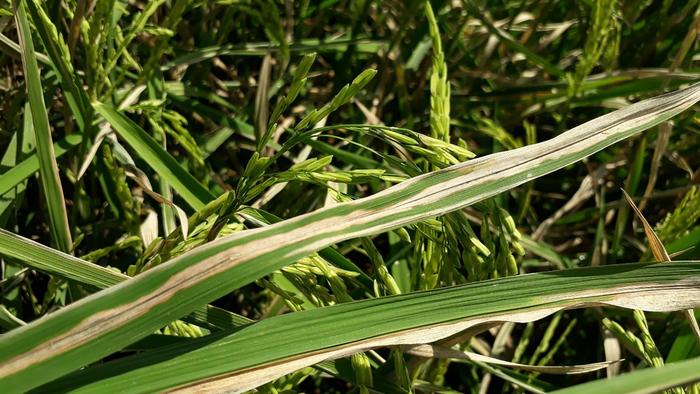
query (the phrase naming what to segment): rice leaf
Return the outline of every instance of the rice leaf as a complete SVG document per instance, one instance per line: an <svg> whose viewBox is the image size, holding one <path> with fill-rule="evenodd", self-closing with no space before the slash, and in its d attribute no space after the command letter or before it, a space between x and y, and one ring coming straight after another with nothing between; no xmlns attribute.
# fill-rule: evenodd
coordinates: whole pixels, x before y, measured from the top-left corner
<svg viewBox="0 0 700 394"><path fill-rule="evenodd" d="M0 179L0 194L7 192L39 170L40 163L38 154L35 152L23 160L4 173ZM82 142L82 135L73 134L65 137L65 138L53 144L54 154L57 159L77 146Z"/></svg>
<svg viewBox="0 0 700 394"><path fill-rule="evenodd" d="M525 275L383 298L358 301L278 316L263 320L236 331L213 338L203 338L186 346L163 348L152 353L133 356L84 370L41 388L45 391L75 390L86 393L112 391L129 383L135 393L173 389L177 392L200 391L241 392L252 389L267 381L323 360L339 358L376 348L431 343L474 328L478 334L488 322L527 322L541 319L563 309L603 305L658 311L669 311L700 304L700 263L693 262L662 264L628 264ZM542 370L555 371L557 367L549 367ZM171 357L174 352L180 353L179 357Z"/></svg>
<svg viewBox="0 0 700 394"><path fill-rule="evenodd" d="M633 393L636 394L649 394L661 392L665 390L689 384L700 381L700 358L694 358L667 365L660 368L648 368L617 376L611 379L599 380L552 392L558 394L585 394L597 392Z"/></svg>
<svg viewBox="0 0 700 394"><path fill-rule="evenodd" d="M44 196L46 201L52 239L56 246L61 250L66 252L72 250L72 240L61 182L59 175L48 118L47 110L45 106L41 78L33 43L30 27L25 8L24 0L19 0L14 3L19 38L22 51L22 59L28 94L29 102L36 138L40 175Z"/></svg>
<svg viewBox="0 0 700 394"><path fill-rule="evenodd" d="M108 121L114 130L140 155L157 174L165 179L182 197L193 209L198 210L202 208L209 202L214 200L214 196L198 181L189 173L149 135L135 123L108 105L101 103L93 103L94 109Z"/></svg>
<svg viewBox="0 0 700 394"><path fill-rule="evenodd" d="M115 270L103 267L45 246L0 228L0 255L11 257L34 269L66 279L74 281L91 290L99 290L108 288L131 278ZM253 322L246 318L212 306L207 305L194 310L187 320L207 328L216 330L228 329Z"/></svg>

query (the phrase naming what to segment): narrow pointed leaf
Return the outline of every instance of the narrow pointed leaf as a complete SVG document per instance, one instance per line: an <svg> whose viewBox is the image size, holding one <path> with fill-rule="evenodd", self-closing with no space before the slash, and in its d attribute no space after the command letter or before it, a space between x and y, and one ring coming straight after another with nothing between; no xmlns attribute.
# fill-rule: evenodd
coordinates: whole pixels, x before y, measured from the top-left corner
<svg viewBox="0 0 700 394"><path fill-rule="evenodd" d="M93 103L94 109L108 121L117 133L121 137L139 154L158 175L164 178L182 197L193 209L198 210L214 199L213 195L198 181L190 174L168 153L150 136L134 122L110 106L100 103Z"/></svg>
<svg viewBox="0 0 700 394"><path fill-rule="evenodd" d="M0 176L0 184L7 185L7 189L0 193L0 227L5 227L9 221L11 214L10 207L16 207L21 204L27 184L25 178L19 179L5 176L18 166L18 162L22 163L35 145L33 124L27 102L25 104L23 124L22 129L14 133L4 153L0 159L0 168L10 168ZM36 164L34 172L38 169L38 160Z"/></svg>
<svg viewBox="0 0 700 394"><path fill-rule="evenodd" d="M337 358L381 347L432 343L490 322L526 322L541 319L563 309L603 305L609 305L653 311L673 311L700 304L700 262L680 262L664 264L631 264L578 269L525 275L396 296L352 302L268 318L222 337L202 338L184 347L168 348L151 353L130 357L83 371L41 389L52 392L71 390L89 393L111 392L128 384L132 392L155 392L174 388L179 392L240 392L251 389L277 377L324 360Z"/></svg>
<svg viewBox="0 0 700 394"><path fill-rule="evenodd" d="M57 40L62 40L55 27L37 3L33 0L27 0L27 7L35 26L51 60L49 63L54 69L57 76L67 103L81 131L85 132L93 112L86 94L80 87L80 83L75 80L77 74L73 70L66 53L62 49ZM68 48L63 44L64 48Z"/></svg>
<svg viewBox="0 0 700 394"><path fill-rule="evenodd" d="M650 248L657 262L664 262L671 261L671 258L660 240L653 229L629 195L623 188L622 190L623 196L635 213L635 214L642 224Z"/></svg>
<svg viewBox="0 0 700 394"><path fill-rule="evenodd" d="M72 241L65 204L65 200L56 162L48 116L44 101L41 79L28 20L25 8L24 0L17 0L15 4L15 13L22 52L22 61L28 94L29 104L35 132L40 173L43 191L46 201L52 238L57 247L64 252L72 249Z"/></svg>
<svg viewBox="0 0 700 394"><path fill-rule="evenodd" d="M600 392L636 394L647 394L658 393L671 388L685 385L700 381L700 357L674 363L658 368L648 368L617 376L611 379L599 380L552 392L558 394L586 394Z"/></svg>
<svg viewBox="0 0 700 394"><path fill-rule="evenodd" d="M38 171L40 166L38 154L35 151L32 155L27 157L19 163L12 167L0 176L0 195L5 193ZM76 134L72 134L53 144L54 152L56 158L60 157L80 144L82 140L81 136Z"/></svg>
<svg viewBox="0 0 700 394"><path fill-rule="evenodd" d="M547 374L581 374L596 371L607 367L622 360L616 360L585 364L560 366L538 365L532 365L516 363L472 352L428 344L414 346L410 345L403 348L404 352L420 357L433 358L463 359L468 360L503 366L510 368Z"/></svg>
<svg viewBox="0 0 700 394"><path fill-rule="evenodd" d="M115 285L129 279L129 276L95 264L45 246L0 228L0 255L11 257L25 265L39 271L77 282L89 289L101 290ZM250 323L252 320L209 305L196 308L187 320L210 329L226 329Z"/></svg>

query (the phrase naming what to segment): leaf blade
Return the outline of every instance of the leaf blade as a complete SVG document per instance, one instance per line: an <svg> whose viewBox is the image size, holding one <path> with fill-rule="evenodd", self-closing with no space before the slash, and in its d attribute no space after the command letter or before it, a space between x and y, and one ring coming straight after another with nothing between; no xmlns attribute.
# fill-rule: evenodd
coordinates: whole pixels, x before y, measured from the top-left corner
<svg viewBox="0 0 700 394"><path fill-rule="evenodd" d="M149 135L135 123L113 108L105 104L97 102L92 104L95 109L113 128L147 163L177 191L190 206L196 210L203 208L207 203L214 200L214 196L198 181L191 175Z"/></svg>
<svg viewBox="0 0 700 394"><path fill-rule="evenodd" d="M61 182L56 161L46 107L44 102L42 84L28 20L23 0L14 3L18 33L22 55L22 62L24 69L31 113L37 145L37 151L39 159L39 167L44 194L47 204L51 232L53 241L59 249L66 252L72 250L72 240Z"/></svg>
<svg viewBox="0 0 700 394"><path fill-rule="evenodd" d="M664 390L695 382L700 381L700 358L695 358L666 365L660 368L648 368L617 376L611 379L593 381L553 392L559 394L585 394L595 392L615 392L622 393L647 394L662 392Z"/></svg>
<svg viewBox="0 0 700 394"><path fill-rule="evenodd" d="M151 355L148 364L134 368L137 356L85 370L63 381L74 385L49 385L44 388L50 391L74 390L100 393L122 387L128 382L144 392L165 390L176 387L175 391L244 391L305 366L330 358L336 358L380 347L432 343L492 321L526 322L541 319L559 310L575 307L595 306L603 304L660 311L679 310L688 305L700 305L700 262L662 264L627 264L524 275L395 296L364 300L272 317L216 339L201 339L177 357L154 361L157 355ZM173 349L163 349L161 354L169 354Z"/></svg>

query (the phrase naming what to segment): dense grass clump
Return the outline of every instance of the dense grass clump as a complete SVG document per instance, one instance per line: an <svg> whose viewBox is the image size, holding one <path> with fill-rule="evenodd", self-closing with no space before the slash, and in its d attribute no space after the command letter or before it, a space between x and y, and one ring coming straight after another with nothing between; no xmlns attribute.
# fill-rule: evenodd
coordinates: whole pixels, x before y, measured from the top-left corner
<svg viewBox="0 0 700 394"><path fill-rule="evenodd" d="M0 357L0 392L81 390L99 392L215 391L400 393L405 392L649 392L700 393L700 332L693 308L700 308L700 192L698 188L700 125L692 106L700 99L697 34L700 28L700 2L675 0L251 1L0 0Z"/></svg>

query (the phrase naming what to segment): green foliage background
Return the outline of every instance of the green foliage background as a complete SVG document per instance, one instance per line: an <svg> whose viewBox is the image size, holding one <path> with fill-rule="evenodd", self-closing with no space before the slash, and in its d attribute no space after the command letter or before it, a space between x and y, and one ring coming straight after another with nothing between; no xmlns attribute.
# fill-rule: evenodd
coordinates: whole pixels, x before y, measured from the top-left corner
<svg viewBox="0 0 700 394"><path fill-rule="evenodd" d="M18 258L20 245L5 233L0 290L0 329L3 335L114 284L163 264L215 239L374 194L410 178L482 156L535 144L620 107L697 82L700 2L673 0L306 1L276 0L229 1L18 0L0 2L0 152L0 228L109 269L91 271L68 258L50 254ZM700 255L700 193L697 189L700 140L700 123L691 110L679 116L554 173L464 209L376 235L340 242L261 278L172 323L108 359L125 365L157 348L215 334L216 330L288 313L535 272L653 260L644 233L619 190L623 187L635 200L674 260L696 260ZM545 375L467 360L421 358L392 348L371 351L297 371L258 388L264 392L523 392L542 392L700 356L700 349L683 315L593 308L559 312L544 320L523 324L505 323L454 346L509 361L535 365L585 364L607 359L603 340L616 343L623 361L605 370L579 375ZM106 359L87 368L110 368ZM677 392L700 390L687 384Z"/></svg>

